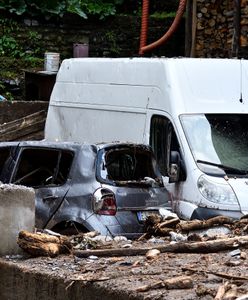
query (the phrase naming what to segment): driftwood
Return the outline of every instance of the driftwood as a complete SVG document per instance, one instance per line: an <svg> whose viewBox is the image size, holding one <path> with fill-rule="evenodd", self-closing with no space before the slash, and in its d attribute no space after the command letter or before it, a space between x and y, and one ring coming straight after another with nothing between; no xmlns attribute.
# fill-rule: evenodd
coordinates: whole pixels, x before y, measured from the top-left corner
<svg viewBox="0 0 248 300"><path fill-rule="evenodd" d="M173 289L189 289L193 287L193 282L191 277L187 276L179 276L177 277L176 277L164 280L158 281L154 283L149 285L145 285L140 287L135 290L139 292L144 292L149 290L152 289L160 288Z"/></svg>
<svg viewBox="0 0 248 300"><path fill-rule="evenodd" d="M197 273L199 272L201 273L212 274L216 276L230 280L236 280L241 281L248 280L248 276L239 276L225 273L221 272L217 272L213 271L194 269L195 268L182 267L183 272L184 271L188 271Z"/></svg>
<svg viewBox="0 0 248 300"><path fill-rule="evenodd" d="M47 256L54 257L60 254L69 253L70 253L72 247L71 244L66 236L59 236L59 237L46 234L42 233L32 233L25 231L21 231L19 234L17 244L18 242L19 247L21 248L32 256Z"/></svg>
<svg viewBox="0 0 248 300"><path fill-rule="evenodd" d="M214 226L226 224L232 224L234 223L233 219L225 216L217 216L210 219L202 221L201 220L185 221L181 222L177 225L177 229L182 230L180 231L187 232L192 230L205 229L210 228Z"/></svg>
<svg viewBox="0 0 248 300"><path fill-rule="evenodd" d="M194 243L186 242L181 242L173 244L168 244L155 247L162 253L168 252L181 253L210 253L217 252L229 249L235 249L235 248L248 246L248 236L240 236L240 237L220 239L210 241L200 242L192 242ZM102 256L129 256L144 255L150 250L154 247L147 247L145 248L133 248L125 249L121 248L113 249L88 250L74 250L73 252L76 256L81 257L87 257L91 255Z"/></svg>

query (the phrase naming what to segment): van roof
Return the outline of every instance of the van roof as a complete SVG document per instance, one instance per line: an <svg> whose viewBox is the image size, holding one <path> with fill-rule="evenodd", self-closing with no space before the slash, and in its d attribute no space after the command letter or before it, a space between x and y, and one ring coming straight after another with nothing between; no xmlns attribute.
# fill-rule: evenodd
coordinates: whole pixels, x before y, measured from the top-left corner
<svg viewBox="0 0 248 300"><path fill-rule="evenodd" d="M188 58L75 58L64 60L57 75L57 83L70 83L108 85L118 85L141 86L151 87L160 94L162 93L162 97L158 97L150 100L149 107L153 109L162 109L169 112L174 111L177 115L185 113L219 113L224 112L229 113L236 112L240 113L247 112L248 94L248 85L245 84L248 78L248 62L245 60L232 59ZM56 101L56 87L51 99L51 105ZM169 97L170 100L166 102L164 97ZM144 103L144 108L147 103Z"/></svg>

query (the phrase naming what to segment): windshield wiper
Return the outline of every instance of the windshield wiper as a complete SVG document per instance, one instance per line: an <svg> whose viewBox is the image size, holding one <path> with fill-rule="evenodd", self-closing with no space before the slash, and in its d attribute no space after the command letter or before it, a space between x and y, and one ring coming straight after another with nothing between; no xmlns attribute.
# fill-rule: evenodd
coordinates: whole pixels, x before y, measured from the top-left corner
<svg viewBox="0 0 248 300"><path fill-rule="evenodd" d="M242 175L246 175L248 174L248 170L244 170L227 166L224 165L211 162L202 160L198 160L195 162L208 165L217 167L221 169L222 169L228 173L233 172L235 174Z"/></svg>

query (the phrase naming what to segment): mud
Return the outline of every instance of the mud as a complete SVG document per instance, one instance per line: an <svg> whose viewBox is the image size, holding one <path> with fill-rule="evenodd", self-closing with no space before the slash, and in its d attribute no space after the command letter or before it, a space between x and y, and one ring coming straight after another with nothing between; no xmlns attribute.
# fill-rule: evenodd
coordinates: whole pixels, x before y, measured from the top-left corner
<svg viewBox="0 0 248 300"><path fill-rule="evenodd" d="M85 259L72 256L60 256L56 258L29 258L8 256L0 259L0 300L17 300L30 299L34 300L81 299L142 299L185 299L214 299L220 286L229 281L231 291L235 291L233 299L248 293L248 249L241 249L235 253L229 251L207 254L183 254L163 253L153 260L149 260L144 256L98 258L94 257ZM152 288L146 292L138 292L137 289L142 286L185 274L193 279L193 288L184 290L178 289Z"/></svg>

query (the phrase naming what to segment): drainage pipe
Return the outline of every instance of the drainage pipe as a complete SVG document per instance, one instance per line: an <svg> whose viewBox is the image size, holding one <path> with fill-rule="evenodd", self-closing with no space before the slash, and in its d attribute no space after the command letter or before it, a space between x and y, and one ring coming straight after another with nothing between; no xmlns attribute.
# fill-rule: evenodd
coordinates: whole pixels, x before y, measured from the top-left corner
<svg viewBox="0 0 248 300"><path fill-rule="evenodd" d="M165 34L158 40L148 45L145 45L147 39L148 21L149 1L150 0L143 0L142 13L141 36L140 34L140 45L139 54L143 56L144 52L150 51L156 48L164 43L170 38L177 28L184 13L187 1L188 0L180 0L177 12L172 24Z"/></svg>

